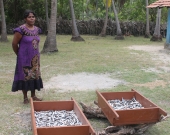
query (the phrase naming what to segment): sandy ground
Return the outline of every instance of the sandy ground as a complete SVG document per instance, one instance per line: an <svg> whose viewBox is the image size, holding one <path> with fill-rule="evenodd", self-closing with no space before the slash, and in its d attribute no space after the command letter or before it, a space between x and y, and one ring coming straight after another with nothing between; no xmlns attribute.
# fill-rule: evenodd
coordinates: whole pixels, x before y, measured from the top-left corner
<svg viewBox="0 0 170 135"><path fill-rule="evenodd" d="M47 89L55 89L62 92L70 90L79 91L86 90L107 89L112 88L118 85L127 83L122 80L118 80L117 78L111 78L109 74L93 74L82 72L84 73L71 74L63 75L59 75L50 79L49 81L44 83L44 88ZM166 51L163 46L153 46L147 45L149 46L132 45L134 46L131 46L127 49L138 50L148 52L150 53L151 57L155 62L158 66L154 68L144 69L146 72L158 72L156 73L165 72L169 72L170 70L168 66L167 68L169 61L170 63L170 59L169 55L170 53L167 49ZM147 87L153 88L157 86L162 86L166 85L160 80L158 80L155 82L144 84L140 84L140 85L145 86L149 86ZM136 54L133 53L132 55L138 55L138 53ZM161 63L161 66L159 66L159 63ZM139 84L135 84L138 85L139 85Z"/></svg>
<svg viewBox="0 0 170 135"><path fill-rule="evenodd" d="M48 88L55 89L56 89L62 92L72 90L76 91L89 90L105 89L112 88L120 84L124 84L125 82L121 80L111 78L109 74L91 74L83 72L83 73L70 74L64 75L59 75L50 79L49 81L45 83L45 89L50 89Z"/></svg>

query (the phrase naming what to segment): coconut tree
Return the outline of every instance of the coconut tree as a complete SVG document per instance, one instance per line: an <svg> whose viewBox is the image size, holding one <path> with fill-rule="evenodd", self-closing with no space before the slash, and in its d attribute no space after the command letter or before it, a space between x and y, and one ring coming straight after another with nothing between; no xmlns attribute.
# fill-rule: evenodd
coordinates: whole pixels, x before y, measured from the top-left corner
<svg viewBox="0 0 170 135"><path fill-rule="evenodd" d="M80 35L77 28L75 16L74 11L73 4L72 0L69 0L70 12L71 12L72 24L72 36L71 40L74 41L84 41L84 40Z"/></svg>
<svg viewBox="0 0 170 135"><path fill-rule="evenodd" d="M161 8L158 7L157 12L156 23L154 33L151 39L149 40L154 41L162 41L162 37L160 33L160 27L161 13Z"/></svg>
<svg viewBox="0 0 170 135"><path fill-rule="evenodd" d="M47 33L49 29L49 23L48 10L48 2L49 1L45 0L45 5L46 17L47 29Z"/></svg>
<svg viewBox="0 0 170 135"><path fill-rule="evenodd" d="M44 44L43 49L41 52L41 53L54 52L58 51L57 47L56 34L56 23L57 7L57 0L51 0L51 10L50 21L49 30Z"/></svg>
<svg viewBox="0 0 170 135"><path fill-rule="evenodd" d="M105 1L106 9L106 14L105 18L104 25L100 34L98 35L104 37L106 36L106 32L108 19L108 8L109 8L111 4L111 0L105 0L104 3Z"/></svg>
<svg viewBox="0 0 170 135"><path fill-rule="evenodd" d="M5 18L4 5L3 0L0 0L0 4L1 14L1 21L2 19L1 25L2 29L1 30L1 36L0 41L5 42L7 42L8 41L7 36L6 22Z"/></svg>
<svg viewBox="0 0 170 135"><path fill-rule="evenodd" d="M145 34L145 38L149 38L150 36L149 23L149 8L146 8L146 28ZM148 6L148 0L146 0L146 7Z"/></svg>
<svg viewBox="0 0 170 135"><path fill-rule="evenodd" d="M119 40L123 40L124 38L123 34L122 36L122 31L121 30L119 21L117 11L116 9L114 0L112 0L112 4L115 17L117 30L117 34L115 38L115 39Z"/></svg>

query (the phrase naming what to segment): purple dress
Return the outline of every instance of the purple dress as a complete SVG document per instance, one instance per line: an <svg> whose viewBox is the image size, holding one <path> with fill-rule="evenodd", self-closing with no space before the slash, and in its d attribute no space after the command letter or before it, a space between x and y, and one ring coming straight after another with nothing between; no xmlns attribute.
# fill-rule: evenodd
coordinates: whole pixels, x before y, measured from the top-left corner
<svg viewBox="0 0 170 135"><path fill-rule="evenodd" d="M35 26L34 25L34 30L29 30L25 25L21 25L21 26L14 29L14 33L17 32L19 32L22 36L22 38L19 43L19 48L17 58L17 60L15 72L14 79L12 87L12 91L14 92L20 90L26 90L24 91L33 90L41 90L39 89L43 88L43 83L41 78L40 69L40 61L39 44L40 38L37 34L41 33L41 29Z"/></svg>

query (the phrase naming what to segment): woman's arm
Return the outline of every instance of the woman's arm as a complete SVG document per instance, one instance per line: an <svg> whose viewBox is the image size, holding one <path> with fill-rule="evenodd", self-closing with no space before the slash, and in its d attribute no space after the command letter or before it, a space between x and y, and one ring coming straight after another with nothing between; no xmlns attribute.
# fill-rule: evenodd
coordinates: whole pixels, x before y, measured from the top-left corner
<svg viewBox="0 0 170 135"><path fill-rule="evenodd" d="M14 37L12 43L13 50L17 56L18 53L18 47L19 49L18 45L22 37L22 36L19 32L15 32Z"/></svg>

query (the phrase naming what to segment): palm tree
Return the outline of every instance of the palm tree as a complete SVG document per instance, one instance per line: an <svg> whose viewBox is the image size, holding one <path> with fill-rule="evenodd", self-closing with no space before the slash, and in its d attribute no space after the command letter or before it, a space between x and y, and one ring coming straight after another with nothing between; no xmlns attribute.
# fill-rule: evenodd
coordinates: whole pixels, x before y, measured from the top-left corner
<svg viewBox="0 0 170 135"><path fill-rule="evenodd" d="M98 35L104 37L106 36L106 32L108 19L108 8L109 4L108 6L109 2L111 2L111 0L106 0L106 4L105 2L106 8L106 14L105 18L104 25L100 34Z"/></svg>
<svg viewBox="0 0 170 135"><path fill-rule="evenodd" d="M72 36L71 40L74 41L84 41L84 40L80 35L77 28L75 17L74 11L73 4L72 0L69 0L70 9L72 20Z"/></svg>
<svg viewBox="0 0 170 135"><path fill-rule="evenodd" d="M150 34L149 25L149 8L146 8L146 28L145 34L145 38L149 38ZM148 0L146 0L146 7L148 6Z"/></svg>
<svg viewBox="0 0 170 135"><path fill-rule="evenodd" d="M161 8L158 7L157 12L156 23L154 33L151 39L149 40L154 41L162 41L162 37L160 33L160 27L161 13Z"/></svg>
<svg viewBox="0 0 170 135"><path fill-rule="evenodd" d="M122 36L122 31L121 30L119 21L118 16L115 5L114 0L112 0L112 4L115 17L116 21L117 30L117 34L115 38L115 39L119 40L123 40L124 38L123 34Z"/></svg>
<svg viewBox="0 0 170 135"><path fill-rule="evenodd" d="M57 0L51 0L51 10L50 23L49 30L47 35L46 40L44 44L43 51L42 49L41 53L53 52L57 52L58 51L57 47L56 36L56 23L57 7Z"/></svg>
<svg viewBox="0 0 170 135"><path fill-rule="evenodd" d="M7 42L8 41L7 36L6 22L5 17L4 7L3 0L0 0L0 3L1 15L2 24L1 35L0 41L5 42Z"/></svg>
<svg viewBox="0 0 170 135"><path fill-rule="evenodd" d="M49 1L45 0L45 5L46 17L47 29L47 33L49 29L49 23L48 10L48 2Z"/></svg>

